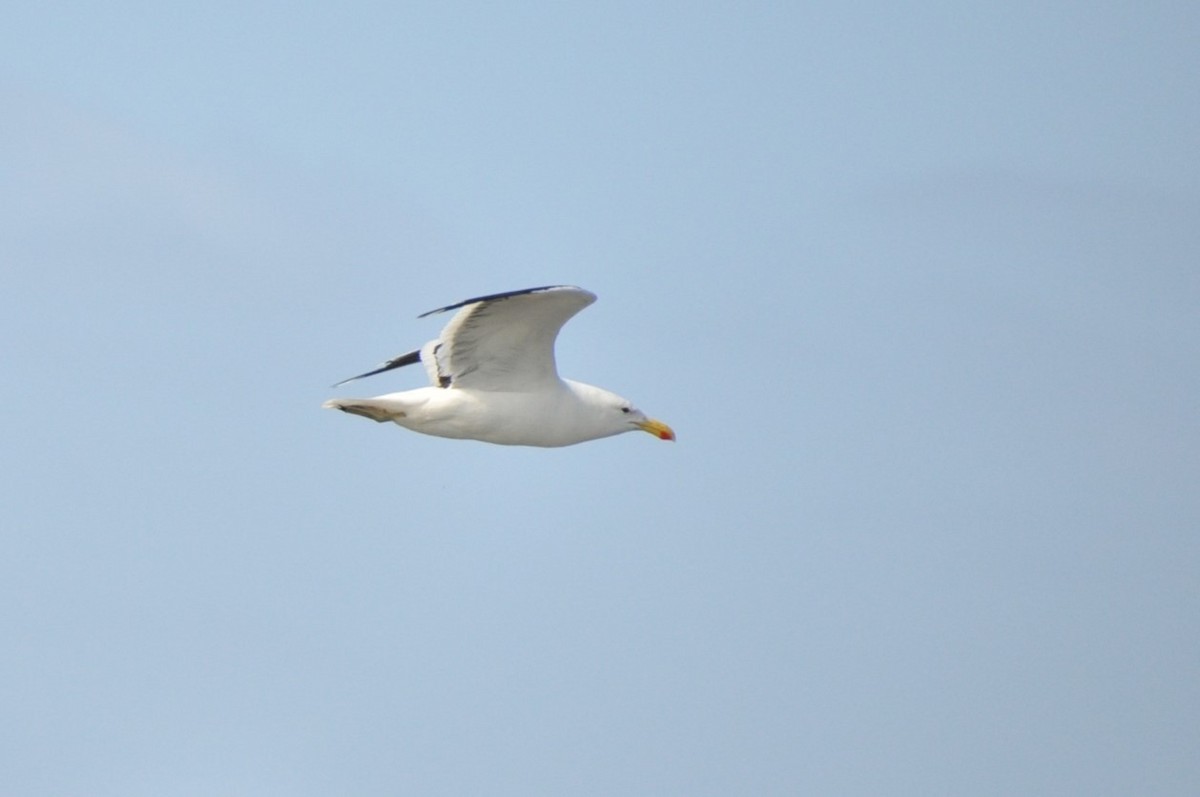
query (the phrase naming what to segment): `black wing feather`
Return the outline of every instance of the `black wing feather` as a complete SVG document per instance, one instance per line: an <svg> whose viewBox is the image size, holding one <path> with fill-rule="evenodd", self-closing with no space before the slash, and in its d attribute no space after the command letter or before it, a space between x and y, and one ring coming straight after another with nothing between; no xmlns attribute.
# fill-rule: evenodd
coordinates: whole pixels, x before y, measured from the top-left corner
<svg viewBox="0 0 1200 797"><path fill-rule="evenodd" d="M420 350L414 350L386 361L376 368L367 372L351 377L337 383L332 387L338 387L352 381L371 376L405 366L420 362Z"/></svg>
<svg viewBox="0 0 1200 797"><path fill-rule="evenodd" d="M431 315L458 309L471 304L486 302L561 288L566 288L571 286L551 285L510 291L483 296L465 300L421 314L418 318L423 318Z"/></svg>

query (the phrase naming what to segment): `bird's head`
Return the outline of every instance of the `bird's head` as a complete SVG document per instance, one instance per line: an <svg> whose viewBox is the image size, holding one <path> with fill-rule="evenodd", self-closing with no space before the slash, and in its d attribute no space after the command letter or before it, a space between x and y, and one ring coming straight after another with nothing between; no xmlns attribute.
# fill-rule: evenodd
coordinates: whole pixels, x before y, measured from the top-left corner
<svg viewBox="0 0 1200 797"><path fill-rule="evenodd" d="M605 436L640 430L651 434L660 439L672 441L676 439L674 431L665 423L648 417L628 400L607 390L582 383L566 380L569 389L588 407L588 422L596 427L599 436Z"/></svg>
<svg viewBox="0 0 1200 797"><path fill-rule="evenodd" d="M675 441L676 437L672 429L666 424L660 421L649 418L642 412L634 407L627 401L623 401L616 410L624 416L626 422L632 427L651 434L663 440Z"/></svg>

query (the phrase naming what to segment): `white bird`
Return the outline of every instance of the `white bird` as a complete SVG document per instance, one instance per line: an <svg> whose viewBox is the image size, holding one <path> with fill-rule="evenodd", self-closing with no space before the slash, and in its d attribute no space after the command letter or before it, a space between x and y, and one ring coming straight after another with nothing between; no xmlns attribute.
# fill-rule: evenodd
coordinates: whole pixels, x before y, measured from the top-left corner
<svg viewBox="0 0 1200 797"><path fill-rule="evenodd" d="M565 446L640 429L667 441L676 439L670 427L643 414L624 398L602 388L558 377L553 347L560 329L570 318L597 299L594 294L573 286L547 286L490 295L458 302L419 316L457 310L438 338L337 385L415 363L422 362L433 386L361 399L332 399L322 405L382 422L390 421L413 431L441 437L479 440L496 444L550 447Z"/></svg>

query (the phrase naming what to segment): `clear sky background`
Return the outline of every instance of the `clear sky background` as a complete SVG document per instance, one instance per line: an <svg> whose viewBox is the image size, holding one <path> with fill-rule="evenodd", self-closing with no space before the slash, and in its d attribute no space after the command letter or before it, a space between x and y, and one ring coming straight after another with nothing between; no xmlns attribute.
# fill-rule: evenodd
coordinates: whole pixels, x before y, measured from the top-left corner
<svg viewBox="0 0 1200 797"><path fill-rule="evenodd" d="M5 411L0 416L0 779L10 795L997 795L1197 795L1200 777L1200 10L1190 3L599 3L19 3L7 8L0 36L0 313ZM332 391L328 385L432 338L443 322L416 314L468 296L551 283L581 284L601 298L567 326L558 349L563 375L610 387L676 428L676 445L636 433L557 451L435 439L319 409L329 396L386 393L423 383L415 367Z"/></svg>

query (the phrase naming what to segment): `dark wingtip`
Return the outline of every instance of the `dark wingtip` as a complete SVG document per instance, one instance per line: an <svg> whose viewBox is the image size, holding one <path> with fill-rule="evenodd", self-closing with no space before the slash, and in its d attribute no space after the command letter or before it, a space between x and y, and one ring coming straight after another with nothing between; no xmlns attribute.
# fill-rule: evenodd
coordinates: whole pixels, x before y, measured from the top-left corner
<svg viewBox="0 0 1200 797"><path fill-rule="evenodd" d="M493 301L555 289L571 288L574 286L560 285L549 285L532 288L522 289L481 296L461 301L420 314L417 318L424 318L431 315L458 309L473 304L489 301Z"/></svg>
<svg viewBox="0 0 1200 797"><path fill-rule="evenodd" d="M371 376L391 370L416 363L420 361L420 350L415 350L396 357L383 363L375 369L343 380L331 386L333 389L353 381Z"/></svg>

